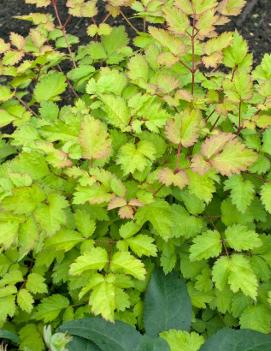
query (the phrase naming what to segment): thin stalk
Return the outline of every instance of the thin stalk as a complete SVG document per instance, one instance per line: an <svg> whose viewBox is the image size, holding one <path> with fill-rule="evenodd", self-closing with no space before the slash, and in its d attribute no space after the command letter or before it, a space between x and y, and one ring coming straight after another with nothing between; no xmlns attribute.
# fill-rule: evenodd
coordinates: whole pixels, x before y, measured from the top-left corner
<svg viewBox="0 0 271 351"><path fill-rule="evenodd" d="M20 105L23 105L24 106L26 110L27 110L32 114L36 116L38 115L20 98L16 95L13 96L22 104Z"/></svg>
<svg viewBox="0 0 271 351"><path fill-rule="evenodd" d="M241 112L242 104L242 100L240 100L238 110L238 126L237 135L239 135L242 128L241 125Z"/></svg>
<svg viewBox="0 0 271 351"><path fill-rule="evenodd" d="M176 162L175 172L174 173L176 174L180 171L179 166L181 154L181 148L182 146L180 142L178 145L177 153Z"/></svg>
<svg viewBox="0 0 271 351"><path fill-rule="evenodd" d="M66 78L69 88L73 94L76 98L79 98L79 96L74 89L71 83L67 77ZM60 65L57 65L58 70L64 74L66 77L66 75L61 68Z"/></svg>
<svg viewBox="0 0 271 351"><path fill-rule="evenodd" d="M193 24L191 40L192 50L192 68L191 72L192 76L192 83L191 92L192 96L194 95L195 83L195 74L196 70L195 63L195 38L197 34L196 31L195 24L196 26L195 18L195 14L193 14Z"/></svg>
<svg viewBox="0 0 271 351"><path fill-rule="evenodd" d="M121 15L131 28L138 34L139 34L139 32L136 28L126 16L121 9L120 12Z"/></svg>
<svg viewBox="0 0 271 351"><path fill-rule="evenodd" d="M72 63L75 69L77 67L75 61L73 57L73 55L70 44L69 44L65 27L62 22L60 17L57 4L57 0L50 0L52 1L52 5L54 9L55 14L60 28L63 34L64 39L66 43L67 47Z"/></svg>

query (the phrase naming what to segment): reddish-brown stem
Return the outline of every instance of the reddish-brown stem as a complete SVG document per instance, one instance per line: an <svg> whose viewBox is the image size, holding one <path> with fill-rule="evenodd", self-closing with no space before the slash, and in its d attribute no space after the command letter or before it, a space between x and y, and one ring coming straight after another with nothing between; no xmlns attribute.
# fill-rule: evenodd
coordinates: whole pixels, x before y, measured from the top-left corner
<svg viewBox="0 0 271 351"><path fill-rule="evenodd" d="M179 166L181 154L181 148L182 146L180 142L178 145L176 160L176 164L175 171L174 173L176 174L180 171Z"/></svg>
<svg viewBox="0 0 271 351"><path fill-rule="evenodd" d="M195 38L197 34L195 25L196 25L195 13L194 15L193 13L193 24L191 40L192 50L192 68L191 72L192 76L192 81L191 94L194 95L195 83L195 74L196 70L195 63Z"/></svg>
<svg viewBox="0 0 271 351"><path fill-rule="evenodd" d="M180 63L192 73L192 69L184 62L181 60L179 60Z"/></svg>
<svg viewBox="0 0 271 351"><path fill-rule="evenodd" d="M52 5L54 9L55 14L60 28L63 34L64 39L66 43L69 54L74 67L75 68L77 67L75 61L73 57L73 54L70 45L68 41L67 34L65 28L65 27L62 23L59 13L57 4L57 0L50 0L52 1Z"/></svg>
<svg viewBox="0 0 271 351"><path fill-rule="evenodd" d="M219 115L213 125L210 130L210 132L213 131L213 130L216 126L220 118L220 115Z"/></svg>
<svg viewBox="0 0 271 351"><path fill-rule="evenodd" d="M103 20L102 23L105 23L107 20L111 15L112 14L108 13Z"/></svg>
<svg viewBox="0 0 271 351"><path fill-rule="evenodd" d="M240 100L238 110L238 126L237 135L239 135L242 128L241 125L241 112L242 104L242 100Z"/></svg>
<svg viewBox="0 0 271 351"><path fill-rule="evenodd" d="M65 28L66 30L66 28L72 17L73 16L69 15L66 20L63 26Z"/></svg>
<svg viewBox="0 0 271 351"><path fill-rule="evenodd" d="M69 88L75 97L78 98L79 96L74 89L71 83L67 77L66 78ZM64 74L66 76L65 74L59 65L57 65L58 70Z"/></svg>
<svg viewBox="0 0 271 351"><path fill-rule="evenodd" d="M14 96L20 103L20 104L24 106L26 110L27 110L32 114L36 116L38 115L20 98L18 96L14 95Z"/></svg>
<svg viewBox="0 0 271 351"><path fill-rule="evenodd" d="M121 9L120 12L121 15L131 28L138 34L139 34L139 31L137 29L130 21L123 12Z"/></svg>
<svg viewBox="0 0 271 351"><path fill-rule="evenodd" d="M237 71L237 66L235 66L232 71L231 80L232 82L233 80L235 75L236 69Z"/></svg>

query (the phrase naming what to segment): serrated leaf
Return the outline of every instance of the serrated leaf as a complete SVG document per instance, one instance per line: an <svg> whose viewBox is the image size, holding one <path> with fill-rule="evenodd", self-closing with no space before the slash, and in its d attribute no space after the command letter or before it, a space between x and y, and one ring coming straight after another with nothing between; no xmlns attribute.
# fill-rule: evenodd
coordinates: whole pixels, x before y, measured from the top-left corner
<svg viewBox="0 0 271 351"><path fill-rule="evenodd" d="M114 321L114 312L116 307L115 300L115 288L112 282L105 281L95 286L91 294L90 299L91 309L95 316L96 315L101 314L104 319L110 321Z"/></svg>
<svg viewBox="0 0 271 351"><path fill-rule="evenodd" d="M37 102L49 101L50 100L54 101L55 100L59 100L59 95L63 93L65 90L67 86L66 79L64 74L60 72L52 72L42 77L35 87L34 92L34 96Z"/></svg>
<svg viewBox="0 0 271 351"><path fill-rule="evenodd" d="M243 7L245 6L246 2L245 0L223 0L219 5L218 9L221 14L228 16L235 16L239 15Z"/></svg>
<svg viewBox="0 0 271 351"><path fill-rule="evenodd" d="M203 343L204 343L204 337L194 332L188 333L190 332L175 330L168 330L170 331L165 331L161 333L160 334L161 337L166 340L170 347L170 351L198 351Z"/></svg>
<svg viewBox="0 0 271 351"><path fill-rule="evenodd" d="M48 205L40 204L37 208L35 212L35 218L37 221L48 234L51 235L55 234L66 221L65 208L68 207L68 203L65 198L57 193L53 194L49 194L47 199Z"/></svg>
<svg viewBox="0 0 271 351"><path fill-rule="evenodd" d="M102 159L106 158L110 155L111 149L111 140L107 131L106 125L97 119L92 117L84 118L81 123L80 130L79 139L82 150L82 157L90 160L93 159Z"/></svg>
<svg viewBox="0 0 271 351"><path fill-rule="evenodd" d="M32 349L36 351L43 351L45 348L43 341L42 333L39 330L37 325L30 323L28 323L28 324L21 328L19 332L20 342L20 348L23 350L30 350Z"/></svg>
<svg viewBox="0 0 271 351"><path fill-rule="evenodd" d="M17 237L17 233L19 228L19 224L17 221L9 222L0 222L0 244L4 249L8 249L16 239Z"/></svg>
<svg viewBox="0 0 271 351"><path fill-rule="evenodd" d="M187 29L189 25L189 21L187 15L183 12L178 9L179 8L169 7L165 7L164 12L166 21L169 26L169 30L177 34L177 35L184 34Z"/></svg>
<svg viewBox="0 0 271 351"><path fill-rule="evenodd" d="M34 294L40 293L38 294L47 293L47 286L45 283L45 278L40 275L41 274L35 273L30 273L27 278L26 285L27 290Z"/></svg>
<svg viewBox="0 0 271 351"><path fill-rule="evenodd" d="M238 32L235 32L233 36L233 40L231 46L225 49L224 52L224 64L228 67L232 68L242 63L242 62L245 58L248 52L248 46L246 42Z"/></svg>
<svg viewBox="0 0 271 351"><path fill-rule="evenodd" d="M52 2L49 0L25 0L26 4L32 4L37 6L38 7L46 7Z"/></svg>
<svg viewBox="0 0 271 351"><path fill-rule="evenodd" d="M262 242L259 237L259 236L255 231L251 230L250 230L245 226L240 224L240 225L236 224L236 225L231 226L226 229L225 234L226 239L229 246L236 251L249 250L262 246Z"/></svg>
<svg viewBox="0 0 271 351"><path fill-rule="evenodd" d="M215 230L213 231L209 230L199 235L201 236L197 236L193 239L193 243L190 249L190 257L191 261L195 261L199 260L208 259L212 257L217 257L221 253L222 247L221 237L219 232Z"/></svg>
<svg viewBox="0 0 271 351"><path fill-rule="evenodd" d="M271 329L271 312L270 307L267 306L263 304L257 304L259 305L254 305L246 307L244 311L241 315L240 318L240 322L241 328L246 329L251 329L265 334L269 334Z"/></svg>
<svg viewBox="0 0 271 351"><path fill-rule="evenodd" d="M120 130L125 131L128 126L130 118L130 113L127 105L125 100L122 97L118 96L108 95L104 95L100 97L102 98L101 99L104 104L102 107L106 114L107 114L105 118L108 122L109 123L116 127L122 129Z"/></svg>
<svg viewBox="0 0 271 351"><path fill-rule="evenodd" d="M218 155L214 156L210 162L215 169L223 175L230 176L233 174L239 173L246 170L250 166L257 160L257 154L251 150L246 148L244 144L242 144L236 139L226 144L222 152Z"/></svg>
<svg viewBox="0 0 271 351"><path fill-rule="evenodd" d="M130 248L136 255L140 257L145 256L157 256L157 248L155 244L154 243L154 239L151 237L147 235L143 234L139 234L139 235L126 239L126 241L128 244Z"/></svg>
<svg viewBox="0 0 271 351"><path fill-rule="evenodd" d="M220 51L224 49L230 45L232 41L233 35L231 32L225 32L215 38L209 39L205 45L205 46L204 50L207 55L210 55L216 52Z"/></svg>
<svg viewBox="0 0 271 351"><path fill-rule="evenodd" d="M17 302L20 307L22 310L28 312L26 313L31 313L33 306L34 301L33 297L27 289L20 289L17 295Z"/></svg>
<svg viewBox="0 0 271 351"><path fill-rule="evenodd" d="M187 172L187 173L189 180L188 188L190 192L205 202L208 203L210 202L216 189L215 186L214 181L207 175L209 174L201 175L199 174L191 171Z"/></svg>
<svg viewBox="0 0 271 351"><path fill-rule="evenodd" d="M113 256L110 265L110 269L114 272L125 273L132 276L136 278L136 279L143 280L145 279L146 269L145 271L144 264L138 259L137 259L127 251L119 251L121 252L116 252Z"/></svg>
<svg viewBox="0 0 271 351"><path fill-rule="evenodd" d="M225 185L224 189L227 190L231 190L230 195L232 203L236 206L239 211L243 213L247 210L248 207L251 203L254 197L255 191L254 184L248 180L244 180L242 176L240 175L234 175L225 181Z"/></svg>
<svg viewBox="0 0 271 351"><path fill-rule="evenodd" d="M172 34L171 34L167 31L162 29L150 26L149 27L149 32L153 38L157 40L162 46L168 48L169 51L173 54L177 56L183 55L185 51L185 47L181 39Z"/></svg>
<svg viewBox="0 0 271 351"><path fill-rule="evenodd" d="M181 189L183 189L188 183L188 178L185 172L184 171L180 171L176 173L172 170L168 168L163 168L159 171L158 175L159 181L167 186L174 185Z"/></svg>
<svg viewBox="0 0 271 351"><path fill-rule="evenodd" d="M175 273L171 273L166 276L161 270L155 270L152 276L151 280L147 289L144 304L144 324L147 334L154 336L156 336L163 331L171 329L179 329L186 330L190 328L192 313L192 308L188 294L183 280Z"/></svg>
<svg viewBox="0 0 271 351"><path fill-rule="evenodd" d="M185 147L189 147L193 145L197 140L199 136L200 126L202 122L201 112L197 110L188 111L190 110L185 110L185 111L177 115L174 120L169 120L167 123L165 132L167 137L172 143L177 144L181 144Z"/></svg>
<svg viewBox="0 0 271 351"><path fill-rule="evenodd" d="M128 64L128 75L131 80L140 83L141 81L146 82L148 81L149 73L149 69L148 64L144 56L140 55L134 55L130 60Z"/></svg>
<svg viewBox="0 0 271 351"><path fill-rule="evenodd" d="M56 319L63 310L69 306L69 300L65 297L63 295L57 294L52 294L52 295L41 300L41 303L38 305L36 310L34 314L35 318L35 319L44 321L46 323L50 322Z"/></svg>
<svg viewBox="0 0 271 351"><path fill-rule="evenodd" d="M250 297L255 300L257 296L258 283L256 275L252 269L248 259L244 256L239 254L234 254L230 257L225 256L218 259L215 264L212 271L213 277L216 286L219 290L223 290L228 282L232 291L236 293L240 290L245 295Z"/></svg>
<svg viewBox="0 0 271 351"><path fill-rule="evenodd" d="M260 197L261 195L261 200L267 212L271 213L271 183L264 183L266 184L262 185L261 190Z"/></svg>
<svg viewBox="0 0 271 351"><path fill-rule="evenodd" d="M106 250L102 248L98 247L99 248L93 248L88 252L77 258L70 268L70 274L74 275L78 275L82 273L87 270L102 270L105 266L108 260L108 256Z"/></svg>

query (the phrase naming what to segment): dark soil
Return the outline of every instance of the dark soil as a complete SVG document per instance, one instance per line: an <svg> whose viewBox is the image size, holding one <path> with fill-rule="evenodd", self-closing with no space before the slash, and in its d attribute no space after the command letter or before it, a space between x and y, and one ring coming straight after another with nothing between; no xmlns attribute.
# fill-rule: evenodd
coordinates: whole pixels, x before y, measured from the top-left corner
<svg viewBox="0 0 271 351"><path fill-rule="evenodd" d="M250 48L254 55L255 64L259 63L264 53L271 52L271 0L248 0L248 4L241 15L232 19L232 22L223 27L222 30L234 30L236 29L248 40ZM9 33L13 31L25 35L29 28L28 23L20 20L16 20L11 17L17 16L37 11L35 7L30 5L26 5L23 0L0 0L0 37L6 39L8 38ZM67 30L71 33L78 35L83 43L88 40L84 30L89 23L89 19L78 19L74 18L68 25ZM64 0L58 0L61 18L65 21L67 14L65 5L66 1ZM106 14L104 10L104 1L99 1L99 20L104 18ZM135 19L130 20L137 29L142 30L142 21ZM119 18L110 23L117 25L127 23L121 18ZM128 28L129 35L133 36L133 30ZM129 12L125 14L129 17ZM41 11L46 11L46 9L42 9Z"/></svg>

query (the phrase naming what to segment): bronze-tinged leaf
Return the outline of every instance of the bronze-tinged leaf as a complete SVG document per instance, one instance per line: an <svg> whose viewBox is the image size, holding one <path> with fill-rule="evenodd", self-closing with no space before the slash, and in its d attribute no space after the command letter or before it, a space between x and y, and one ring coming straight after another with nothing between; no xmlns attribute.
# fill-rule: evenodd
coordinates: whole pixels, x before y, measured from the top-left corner
<svg viewBox="0 0 271 351"><path fill-rule="evenodd" d="M121 219L133 219L134 215L134 211L132 207L128 205L123 206L125 207L120 208L120 211L119 209L118 213Z"/></svg>
<svg viewBox="0 0 271 351"><path fill-rule="evenodd" d="M219 5L218 7L218 11L223 15L228 16L236 16L240 14L242 10L246 3L246 0L222 0Z"/></svg>
<svg viewBox="0 0 271 351"><path fill-rule="evenodd" d="M94 159L98 160L99 159L105 159L110 155L111 151L111 140L107 131L106 125L99 120L89 116L90 117L85 117L81 123L81 128L79 136L79 142L81 146L82 152L82 157L89 160Z"/></svg>
<svg viewBox="0 0 271 351"><path fill-rule="evenodd" d="M187 109L182 112L178 114L175 118L168 121L166 125L165 133L167 137L172 143L177 144L181 143L185 147L189 147L193 145L197 140L199 136L200 129L202 126L202 116L200 110L191 110Z"/></svg>
<svg viewBox="0 0 271 351"><path fill-rule="evenodd" d="M199 173L197 174L203 175L209 171L211 167L211 165L206 161L202 155L198 154L193 157L191 163L191 167L193 171L194 172Z"/></svg>
<svg viewBox="0 0 271 351"><path fill-rule="evenodd" d="M233 140L236 136L234 134L230 133L219 132L218 134L214 135L209 138L205 140L201 147L201 153L206 159L210 159L211 158L218 153L223 150L223 149L228 142Z"/></svg>
<svg viewBox="0 0 271 351"><path fill-rule="evenodd" d="M126 205L127 203L125 199L121 197L115 197L113 198L112 198L108 205L108 210L112 210L113 209L122 207Z"/></svg>
<svg viewBox="0 0 271 351"><path fill-rule="evenodd" d="M205 67L208 68L215 68L220 64L221 64L223 60L223 56L221 52L216 52L208 56L204 56L202 59L202 61Z"/></svg>
<svg viewBox="0 0 271 351"><path fill-rule="evenodd" d="M6 52L10 49L10 44L5 42L1 37L0 39L0 54L2 54Z"/></svg>
<svg viewBox="0 0 271 351"><path fill-rule="evenodd" d="M166 167L161 169L158 174L158 178L161 183L167 186L169 186L173 185L178 187L181 189L183 189L187 184L188 186L188 178L185 172L180 170L176 173L174 173L174 171Z"/></svg>
<svg viewBox="0 0 271 351"><path fill-rule="evenodd" d="M181 39L174 35L163 29L158 28L150 26L149 27L149 32L153 38L157 40L163 47L168 48L169 51L173 54L177 56L179 56L183 55L186 51L186 47Z"/></svg>
<svg viewBox="0 0 271 351"><path fill-rule="evenodd" d="M10 38L11 44L19 50L23 50L25 43L25 38L22 36L16 33L12 32L10 34Z"/></svg>
<svg viewBox="0 0 271 351"><path fill-rule="evenodd" d="M244 144L235 139L227 143L223 149L221 153L220 153L210 160L211 165L220 173L226 176L230 176L234 174L238 174L242 171L246 171L248 168L250 166L256 161L258 157L256 153L250 149L246 148Z"/></svg>
<svg viewBox="0 0 271 351"><path fill-rule="evenodd" d="M164 10L165 18L167 23L169 27L169 30L179 35L184 34L187 29L189 26L189 21L188 16L177 8L171 7L166 7Z"/></svg>

